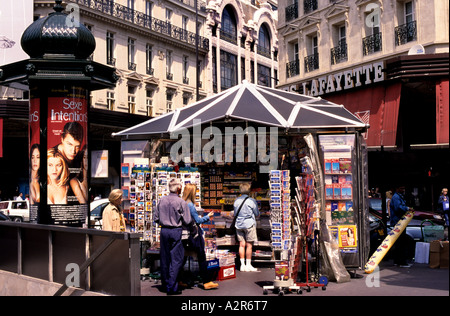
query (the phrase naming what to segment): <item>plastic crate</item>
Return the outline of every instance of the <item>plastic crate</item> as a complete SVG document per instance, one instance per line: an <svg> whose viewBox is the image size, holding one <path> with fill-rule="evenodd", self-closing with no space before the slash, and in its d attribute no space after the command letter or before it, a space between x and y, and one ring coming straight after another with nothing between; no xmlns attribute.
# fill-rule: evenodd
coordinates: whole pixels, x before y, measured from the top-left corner
<svg viewBox="0 0 450 316"><path fill-rule="evenodd" d="M236 278L236 272L235 265L229 265L231 266L226 266L220 267L217 279L220 281Z"/></svg>

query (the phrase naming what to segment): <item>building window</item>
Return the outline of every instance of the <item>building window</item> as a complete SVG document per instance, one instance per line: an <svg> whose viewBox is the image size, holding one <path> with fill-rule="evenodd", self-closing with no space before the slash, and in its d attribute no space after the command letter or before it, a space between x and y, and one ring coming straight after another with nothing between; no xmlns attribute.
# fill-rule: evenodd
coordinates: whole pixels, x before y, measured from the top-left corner
<svg viewBox="0 0 450 316"><path fill-rule="evenodd" d="M133 114L135 113L136 101L135 95L137 87L135 86L128 86L128 113Z"/></svg>
<svg viewBox="0 0 450 316"><path fill-rule="evenodd" d="M270 32L265 23L261 25L259 32L258 38L257 53L268 58L271 58L271 51L270 36Z"/></svg>
<svg viewBox="0 0 450 316"><path fill-rule="evenodd" d="M227 52L221 50L220 55L221 78L221 90L225 90L236 85L237 83L237 56Z"/></svg>
<svg viewBox="0 0 450 316"><path fill-rule="evenodd" d="M343 26L334 27L334 30L336 30L338 34L337 33L338 37L337 44L332 48L331 49L331 65L337 64L341 62L347 61L348 57L347 50L346 33L346 29L345 25L341 25Z"/></svg>
<svg viewBox="0 0 450 316"><path fill-rule="evenodd" d="M234 44L237 45L237 25L236 20L232 9L228 6L227 5L223 11L222 16L220 35L220 38L224 40Z"/></svg>
<svg viewBox="0 0 450 316"><path fill-rule="evenodd" d="M107 57L106 55L108 65L115 66L116 59L114 57L114 33L108 31L107 33L106 40L106 49Z"/></svg>
<svg viewBox="0 0 450 316"><path fill-rule="evenodd" d="M175 91L171 89L167 89L166 94L166 113L168 113L172 111L173 109L172 105L173 101L173 96L175 92Z"/></svg>
<svg viewBox="0 0 450 316"><path fill-rule="evenodd" d="M192 96L192 94L186 92L184 93L183 94L183 105L185 106L189 104L189 101Z"/></svg>
<svg viewBox="0 0 450 316"><path fill-rule="evenodd" d="M148 17L152 17L153 3L151 1L147 0L146 0L145 5L145 13Z"/></svg>
<svg viewBox="0 0 450 316"><path fill-rule="evenodd" d="M147 89L146 92L146 102L147 112L147 116L152 117L154 116L153 101L154 90L152 89Z"/></svg>
<svg viewBox="0 0 450 316"><path fill-rule="evenodd" d="M128 69L132 71L136 71L135 54L135 40L131 38L128 38Z"/></svg>
<svg viewBox="0 0 450 316"><path fill-rule="evenodd" d="M287 53L291 56L293 56L286 65L286 77L289 78L300 74L299 52L299 47L298 42L294 43L290 43L288 47L289 47L289 52Z"/></svg>
<svg viewBox="0 0 450 316"><path fill-rule="evenodd" d="M380 31L380 18L379 14L372 14L370 12L366 12L365 20L366 30L366 34L369 35L362 39L363 45L363 55L365 56L371 54L375 52L381 51L382 47L382 34ZM366 18L371 14L371 19Z"/></svg>
<svg viewBox="0 0 450 316"><path fill-rule="evenodd" d="M110 91L107 91L106 95L107 105L108 110L114 111L115 109L115 96L114 92Z"/></svg>
<svg viewBox="0 0 450 316"><path fill-rule="evenodd" d="M305 58L304 63L305 61L305 72L309 72L314 70L319 69L319 63L318 42L318 37L315 35L311 36L309 36L307 40L309 43L310 50L309 48L308 54Z"/></svg>
<svg viewBox="0 0 450 316"><path fill-rule="evenodd" d="M258 83L256 84L269 87L272 87L271 80L271 69L268 67L261 65L258 64Z"/></svg>
<svg viewBox="0 0 450 316"><path fill-rule="evenodd" d="M189 84L188 72L189 64L189 57L187 56L183 56L183 70L182 68L183 76L183 83L185 84Z"/></svg>
<svg viewBox="0 0 450 316"><path fill-rule="evenodd" d="M217 50L215 46L213 46L212 49L212 72L213 88L213 92L216 93L218 92L217 75Z"/></svg>
<svg viewBox="0 0 450 316"><path fill-rule="evenodd" d="M171 80L173 80L172 65L173 60L172 59L172 51L167 50L166 53L166 79Z"/></svg>
<svg viewBox="0 0 450 316"><path fill-rule="evenodd" d="M153 46L150 44L146 44L146 73L153 76L154 74L154 69L152 68L153 50L152 52Z"/></svg>
<svg viewBox="0 0 450 316"><path fill-rule="evenodd" d="M396 46L400 45L405 44L409 42L417 40L417 27L414 15L414 9L412 0L402 4L402 11L403 15L402 20L405 23L395 28L395 36Z"/></svg>
<svg viewBox="0 0 450 316"><path fill-rule="evenodd" d="M182 39L186 40L187 39L188 23L189 20L187 16L182 16L182 35L181 33Z"/></svg>
<svg viewBox="0 0 450 316"><path fill-rule="evenodd" d="M245 78L245 57L241 57L241 80L242 82Z"/></svg>
<svg viewBox="0 0 450 316"><path fill-rule="evenodd" d="M318 1L316 0L304 0L304 14L307 14L312 12L316 10L317 10L318 6Z"/></svg>
<svg viewBox="0 0 450 316"><path fill-rule="evenodd" d="M298 18L298 0L293 0L293 3L289 5L285 8L285 18L286 22L288 22L294 20Z"/></svg>

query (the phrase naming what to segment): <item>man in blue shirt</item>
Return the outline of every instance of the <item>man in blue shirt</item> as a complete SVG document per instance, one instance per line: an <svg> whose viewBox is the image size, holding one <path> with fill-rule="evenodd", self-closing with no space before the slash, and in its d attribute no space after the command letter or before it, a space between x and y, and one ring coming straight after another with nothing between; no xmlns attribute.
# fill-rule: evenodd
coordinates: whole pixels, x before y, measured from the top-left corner
<svg viewBox="0 0 450 316"><path fill-rule="evenodd" d="M234 201L234 217L238 212L239 208L241 208L237 217L235 226L237 238L239 242L239 253L241 264L240 271L253 272L258 270L251 265L252 249L253 243L257 241L256 226L256 217L259 216L258 206L256 201L248 196L251 187L249 183L242 183L240 187L241 196Z"/></svg>
<svg viewBox="0 0 450 316"><path fill-rule="evenodd" d="M154 217L154 221L161 226L160 241L161 273L161 277L163 289L169 295L182 294L178 289L178 282L177 280L178 274L183 265L184 255L184 248L182 242L182 234L183 226L190 227L193 223L191 215L187 204L179 195L181 192L182 186L178 179L170 179L169 186L170 195L162 197L156 209Z"/></svg>
<svg viewBox="0 0 450 316"><path fill-rule="evenodd" d="M390 223L393 228L398 222L411 208L406 206L406 202L404 196L406 191L405 186L401 185L402 186L397 187L396 191L392 197L390 203ZM407 262L408 257L407 252L407 242L406 227L405 229L398 238L393 249L394 253L394 264L401 267L405 267L409 268L410 266Z"/></svg>

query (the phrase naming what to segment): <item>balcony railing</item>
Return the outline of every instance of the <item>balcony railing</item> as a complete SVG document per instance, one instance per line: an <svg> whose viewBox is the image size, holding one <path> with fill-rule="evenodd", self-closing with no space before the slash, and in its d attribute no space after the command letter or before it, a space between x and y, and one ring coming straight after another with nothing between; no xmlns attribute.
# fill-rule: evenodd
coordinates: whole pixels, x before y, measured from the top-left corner
<svg viewBox="0 0 450 316"><path fill-rule="evenodd" d="M173 80L173 74L171 73L166 73L166 79L169 80Z"/></svg>
<svg viewBox="0 0 450 316"><path fill-rule="evenodd" d="M271 58L271 52L270 48L267 48L263 46L257 45L257 52L258 54L268 58Z"/></svg>
<svg viewBox="0 0 450 316"><path fill-rule="evenodd" d="M185 84L189 84L189 78L187 77L183 77L183 83Z"/></svg>
<svg viewBox="0 0 450 316"><path fill-rule="evenodd" d="M367 37L363 38L362 43L363 41L363 53L365 56L382 50L382 33L380 32Z"/></svg>
<svg viewBox="0 0 450 316"><path fill-rule="evenodd" d="M182 29L181 27L174 26L167 22L154 18L146 14L108 0L67 0L97 11L103 14L109 15L113 17L135 25L170 37L175 40L180 41L195 46L196 44L195 37L196 39L196 34ZM209 51L209 39L201 36L199 36L199 48Z"/></svg>
<svg viewBox="0 0 450 316"><path fill-rule="evenodd" d="M128 65L128 69L132 71L136 71L136 63L129 62Z"/></svg>
<svg viewBox="0 0 450 316"><path fill-rule="evenodd" d="M305 66L305 72L309 72L314 70L319 69L319 55L318 53L316 54L306 56L304 60Z"/></svg>
<svg viewBox="0 0 450 316"><path fill-rule="evenodd" d="M409 42L417 40L417 30L416 21L413 21L406 24L401 25L395 28L395 41L397 46L405 44Z"/></svg>
<svg viewBox="0 0 450 316"><path fill-rule="evenodd" d="M111 66L115 66L116 62L116 58L109 57L108 59L107 57L107 64Z"/></svg>
<svg viewBox="0 0 450 316"><path fill-rule="evenodd" d="M147 74L153 76L154 74L154 68L147 67L146 72Z"/></svg>
<svg viewBox="0 0 450 316"><path fill-rule="evenodd" d="M347 61L348 57L347 50L347 44L345 43L340 43L338 46L331 48L331 65L333 65L337 64L341 62Z"/></svg>
<svg viewBox="0 0 450 316"><path fill-rule="evenodd" d="M317 2L319 1L315 0L304 0L304 14L307 14L314 11L315 10L317 10L318 6Z"/></svg>
<svg viewBox="0 0 450 316"><path fill-rule="evenodd" d="M294 20L298 18L298 3L293 3L295 4L290 5L285 8L285 18L286 22L288 22Z"/></svg>
<svg viewBox="0 0 450 316"><path fill-rule="evenodd" d="M298 59L288 62L286 65L286 77L289 78L300 74L300 64Z"/></svg>
<svg viewBox="0 0 450 316"><path fill-rule="evenodd" d="M236 34L234 34L221 30L220 31L220 37L221 39L231 43L235 45L237 45L237 38Z"/></svg>

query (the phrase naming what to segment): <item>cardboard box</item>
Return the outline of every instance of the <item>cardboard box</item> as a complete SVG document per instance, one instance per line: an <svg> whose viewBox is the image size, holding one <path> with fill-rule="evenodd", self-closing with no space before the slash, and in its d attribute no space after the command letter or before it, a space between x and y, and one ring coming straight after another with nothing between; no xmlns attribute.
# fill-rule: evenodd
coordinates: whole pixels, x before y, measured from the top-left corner
<svg viewBox="0 0 450 316"><path fill-rule="evenodd" d="M437 241L432 241L430 244L430 255L429 259L430 265L429 263L430 268L449 268L449 242L447 241L439 241L435 240Z"/></svg>
<svg viewBox="0 0 450 316"><path fill-rule="evenodd" d="M429 266L431 268L439 268L440 264L440 242L438 241L432 241L430 244Z"/></svg>
<svg viewBox="0 0 450 316"><path fill-rule="evenodd" d="M448 269L449 267L449 243L448 241L444 241L443 243L442 241L442 245L440 253L440 268L443 268Z"/></svg>

